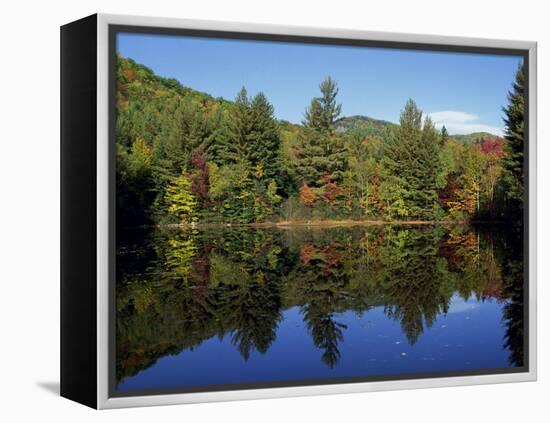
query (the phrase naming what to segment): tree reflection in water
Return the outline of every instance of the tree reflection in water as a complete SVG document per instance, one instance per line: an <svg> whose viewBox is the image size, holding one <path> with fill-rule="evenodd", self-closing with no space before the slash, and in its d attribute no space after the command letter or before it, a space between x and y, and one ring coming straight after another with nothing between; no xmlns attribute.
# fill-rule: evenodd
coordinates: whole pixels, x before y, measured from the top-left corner
<svg viewBox="0 0 550 423"><path fill-rule="evenodd" d="M386 316L397 321L410 345L414 345L439 316L447 313L453 294L467 300L472 296L478 300L494 299L504 303L503 319L507 332L502 346L509 350L510 366L523 366L523 276L521 242L502 231L465 227L380 225L355 227L271 229L246 227L174 230L134 231L118 235L116 301L116 383L154 364L158 358L185 350L192 350L210 338L228 336L245 361L254 353L266 353L275 340L284 310L299 306L306 327L323 363L330 368L337 366L341 357L339 346L344 341L347 327L340 317L348 310L361 315L373 307L383 307Z"/></svg>

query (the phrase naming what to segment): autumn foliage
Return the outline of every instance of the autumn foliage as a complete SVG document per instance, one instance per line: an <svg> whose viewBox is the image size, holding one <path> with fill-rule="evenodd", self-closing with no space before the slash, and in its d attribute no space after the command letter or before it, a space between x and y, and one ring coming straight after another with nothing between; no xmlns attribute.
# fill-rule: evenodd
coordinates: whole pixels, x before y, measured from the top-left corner
<svg viewBox="0 0 550 423"><path fill-rule="evenodd" d="M497 158L501 158L504 153L504 144L502 139L498 138L486 138L483 142L481 146L481 151L486 155L492 155Z"/></svg>
<svg viewBox="0 0 550 423"><path fill-rule="evenodd" d="M303 205L307 206L311 206L315 203L316 197L314 193L310 187L305 183L304 183L300 189L300 201Z"/></svg>
<svg viewBox="0 0 550 423"><path fill-rule="evenodd" d="M245 223L308 220L410 220L441 221L500 220L521 212L523 182L521 73L519 69L512 102L505 111L505 139L486 133L452 135L432 122L412 99L408 100L401 112L398 124L360 116L341 117L342 106L338 101L338 82L328 76L319 86L320 94L311 99L300 124L276 119L275 108L261 91L251 98L243 86L233 101L216 98L182 85L174 79L161 78L144 66L117 55L117 117L116 121L117 175L117 212L120 219L130 225L183 222L216 223Z"/></svg>
<svg viewBox="0 0 550 423"><path fill-rule="evenodd" d="M337 203L338 197L342 195L342 189L338 186L336 182L332 181L328 181L324 186L322 194L320 196L321 199L329 204L334 205Z"/></svg>
<svg viewBox="0 0 550 423"><path fill-rule="evenodd" d="M209 206L209 171L204 148L200 147L194 150L192 156L192 165L193 169L191 191L203 206Z"/></svg>

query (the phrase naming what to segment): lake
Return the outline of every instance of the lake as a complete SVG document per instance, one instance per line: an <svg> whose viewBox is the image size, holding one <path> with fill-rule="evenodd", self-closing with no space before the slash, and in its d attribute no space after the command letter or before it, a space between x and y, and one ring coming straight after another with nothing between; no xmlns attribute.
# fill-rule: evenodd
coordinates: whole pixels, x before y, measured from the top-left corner
<svg viewBox="0 0 550 423"><path fill-rule="evenodd" d="M130 393L234 388L238 384L257 386L387 379L512 371L524 366L523 272L520 242L499 226L387 225L341 227L299 226L283 228L221 227L121 231L117 236L116 307L116 392Z"/></svg>

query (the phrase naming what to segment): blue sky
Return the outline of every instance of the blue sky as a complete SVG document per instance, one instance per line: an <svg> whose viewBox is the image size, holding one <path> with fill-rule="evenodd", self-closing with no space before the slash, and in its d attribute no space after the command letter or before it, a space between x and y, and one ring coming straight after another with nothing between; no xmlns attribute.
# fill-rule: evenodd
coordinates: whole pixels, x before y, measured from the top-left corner
<svg viewBox="0 0 550 423"><path fill-rule="evenodd" d="M501 109L506 103L506 96L521 58L517 56L504 56L413 51L387 49L219 39L177 36L120 33L117 37L117 50L121 54L147 66L160 76L176 78L184 85L210 94L215 97L233 99L240 88L245 85L250 95L263 92L274 106L276 117L299 123L312 97L319 95L318 85L328 75L332 76L339 84L338 102L342 103L342 116L365 115L394 122L398 121L400 111L408 98L413 98L425 113L430 114L438 127L445 124L451 134L481 131L501 133L503 126Z"/></svg>

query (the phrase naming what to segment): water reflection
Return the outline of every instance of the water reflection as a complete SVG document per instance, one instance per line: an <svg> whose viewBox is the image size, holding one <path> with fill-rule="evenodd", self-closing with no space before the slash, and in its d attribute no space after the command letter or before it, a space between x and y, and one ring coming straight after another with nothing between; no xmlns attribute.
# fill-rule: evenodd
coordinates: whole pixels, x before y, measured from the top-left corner
<svg viewBox="0 0 550 423"><path fill-rule="evenodd" d="M282 353L275 345L280 338L286 351L307 362L314 356L325 367L288 373L289 379L347 374L365 376L364 364L344 364L343 345L350 356L366 355L365 341L370 331L358 333L373 320L384 330L377 336L383 339L393 323L397 324L411 351L422 351L426 347L416 345L423 336L431 343L443 338L432 327L438 318L460 309L461 304L470 307L486 305L484 314L477 317L485 332L500 338L493 361L486 351L481 353L485 367L503 368L499 358L505 352L510 367L523 366L523 274L520 242L504 235L502 230L482 230L462 227L381 225L352 227L275 229L242 227L174 230L134 231L118 235L116 303L116 377L119 388L150 367L155 367L159 359L184 352L189 363L200 354L202 360L218 347L213 344L214 340L239 352L242 373L253 354L268 356L273 364ZM388 363L381 372L415 373L423 370L425 365ZM230 377L194 374L203 370L188 368L186 374L195 376L204 383L211 378L217 384L230 383ZM447 357L441 364L445 370L465 370L468 365ZM454 327L454 337L459 340L461 332L475 329L463 323ZM386 348L369 338L369 354ZM303 328L313 345L308 347L298 335ZM164 387L161 376L157 376L154 387ZM183 379L177 387L192 383Z"/></svg>

